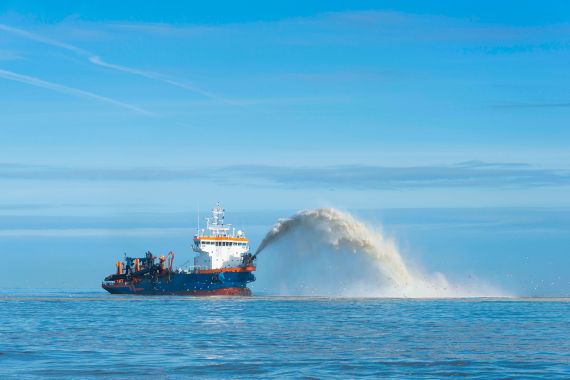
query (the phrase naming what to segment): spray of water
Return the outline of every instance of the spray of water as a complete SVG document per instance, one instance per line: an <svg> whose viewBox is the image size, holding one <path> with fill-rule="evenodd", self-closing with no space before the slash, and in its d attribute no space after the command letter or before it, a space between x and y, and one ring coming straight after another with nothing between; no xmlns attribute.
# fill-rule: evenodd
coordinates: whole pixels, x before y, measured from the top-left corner
<svg viewBox="0 0 570 380"><path fill-rule="evenodd" d="M266 283L278 284L278 293L296 294L387 297L454 297L477 296L499 296L500 292L480 284L465 286L451 284L442 274L426 274L416 268L410 268L404 261L392 239L387 238L380 232L371 229L348 214L332 208L303 210L290 218L279 220L266 235L255 252L256 256L265 250L276 251L271 260L267 260L263 265L273 266Z"/></svg>

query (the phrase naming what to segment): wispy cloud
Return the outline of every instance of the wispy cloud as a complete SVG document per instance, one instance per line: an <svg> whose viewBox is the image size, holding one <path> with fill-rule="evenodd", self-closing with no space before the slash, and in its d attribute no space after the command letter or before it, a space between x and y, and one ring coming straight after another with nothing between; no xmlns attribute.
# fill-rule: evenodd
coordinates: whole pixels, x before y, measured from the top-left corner
<svg viewBox="0 0 570 380"><path fill-rule="evenodd" d="M92 99L97 101L130 110L138 113L150 115L151 113L139 107L113 99L90 92L75 88L66 86L59 84L46 81L38 78L20 74L5 70L0 69L0 78L18 82L45 89L73 96Z"/></svg>
<svg viewBox="0 0 570 380"><path fill-rule="evenodd" d="M190 229L188 228L164 227L162 228L80 228L28 229L0 229L0 237L5 238L39 237L46 238L61 238L94 237L147 237L151 236L155 237L170 236L188 236Z"/></svg>
<svg viewBox="0 0 570 380"><path fill-rule="evenodd" d="M191 24L193 25L183 24L157 23L149 22L143 23L139 22L111 22L105 24L112 29L119 30L123 32L130 31L147 34L162 35L170 37L175 36L182 36L187 37L198 36L202 37L206 35L210 35L214 33L220 33L231 32L231 25L205 25Z"/></svg>
<svg viewBox="0 0 570 380"><path fill-rule="evenodd" d="M515 166L511 163L506 165L482 163L478 164L474 161L468 165L389 167L365 165L349 165L322 167L289 167L243 166L231 168L233 172L245 178L257 178L267 183L290 188L358 189L362 190L381 189L449 188L454 187L487 188L523 188L545 186L570 186L570 170L539 169L524 165Z"/></svg>
<svg viewBox="0 0 570 380"><path fill-rule="evenodd" d="M89 51L68 43L46 37L21 29L12 27L4 24L0 24L0 30L28 39L72 52L78 55L85 57L92 64L113 70L139 76L158 81L177 87L182 88L212 99L232 104L231 100L218 96L195 85L170 78L162 74L107 62L97 55Z"/></svg>
<svg viewBox="0 0 570 380"><path fill-rule="evenodd" d="M547 108L566 108L570 107L570 102L564 101L559 102L513 102L497 104L492 107L502 109L524 109Z"/></svg>
<svg viewBox="0 0 570 380"><path fill-rule="evenodd" d="M569 45L559 41L567 41L570 33L570 24L565 23L534 26L482 23L477 21L425 13L424 14L383 10L360 10L356 11L324 12L305 17L293 17L276 20L211 25L154 23L108 23L107 27L124 31L131 30L147 34L186 38L191 37L217 36L223 38L230 35L248 38L255 34L256 40L268 38L273 42L304 45L331 44L344 44L397 43L432 43L436 42L459 43L463 46L479 47L483 53L493 54L493 49L501 49L512 52L534 50L566 49Z"/></svg>
<svg viewBox="0 0 570 380"><path fill-rule="evenodd" d="M431 188L521 188L559 186L570 186L570 169L535 168L526 164L518 163L489 163L478 161L470 161L461 164L432 166L409 166L391 167L367 165L346 165L319 167L298 167L247 165L192 169L139 168L125 169L45 167L35 166L0 166L0 178L7 179L70 181L187 181L197 180L245 186L266 186L293 189L318 188L334 190L338 189L361 190L385 190Z"/></svg>
<svg viewBox="0 0 570 380"><path fill-rule="evenodd" d="M9 179L57 180L55 181L68 180L91 181L173 181L203 178L207 176L207 171L195 169L177 170L173 170L162 168L136 168L118 169L96 168L64 167L33 165L5 164L0 164L0 178Z"/></svg>
<svg viewBox="0 0 570 380"><path fill-rule="evenodd" d="M464 161L453 165L459 167L478 168L530 168L530 165L526 163L514 162L487 162L479 160L472 160L468 161Z"/></svg>

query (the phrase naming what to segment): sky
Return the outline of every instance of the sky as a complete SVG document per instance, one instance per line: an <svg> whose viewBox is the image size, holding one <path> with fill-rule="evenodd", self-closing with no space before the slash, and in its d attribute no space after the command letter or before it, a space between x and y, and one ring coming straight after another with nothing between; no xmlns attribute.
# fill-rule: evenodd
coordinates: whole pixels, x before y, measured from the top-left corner
<svg viewBox="0 0 570 380"><path fill-rule="evenodd" d="M546 210L540 219L552 212L568 212L570 205L570 131L567 126L570 114L570 4L565 1L369 1L205 2L165 1L158 4L135 1L54 1L3 0L0 4L0 214L7 221L17 219L21 225L6 223L0 237L9 249L22 228L52 228L53 218L115 219L137 224L134 215L189 214L221 200L230 209L246 212L281 210L285 212L314 207L336 207L347 210L498 209L518 210ZM554 245L560 256L569 251L567 240Z"/></svg>

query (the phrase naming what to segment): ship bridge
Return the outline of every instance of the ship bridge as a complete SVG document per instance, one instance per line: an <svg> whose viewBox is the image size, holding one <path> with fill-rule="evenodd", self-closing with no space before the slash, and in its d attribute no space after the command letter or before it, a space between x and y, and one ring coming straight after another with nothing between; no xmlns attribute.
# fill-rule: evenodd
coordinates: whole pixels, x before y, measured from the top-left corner
<svg viewBox="0 0 570 380"><path fill-rule="evenodd" d="M199 229L193 240L194 244L192 249L199 254L194 260L194 265L197 270L226 270L239 269L243 266L244 256L248 254L249 250L249 241L242 230L237 230L230 224L225 224L224 219L225 211L218 202L215 208L211 210L212 215L211 218L206 218L206 229Z"/></svg>

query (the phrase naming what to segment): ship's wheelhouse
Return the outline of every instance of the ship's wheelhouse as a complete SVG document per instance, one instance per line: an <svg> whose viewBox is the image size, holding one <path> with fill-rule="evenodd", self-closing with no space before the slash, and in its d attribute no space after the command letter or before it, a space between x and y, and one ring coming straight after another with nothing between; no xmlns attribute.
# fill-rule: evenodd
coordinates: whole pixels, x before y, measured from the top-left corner
<svg viewBox="0 0 570 380"><path fill-rule="evenodd" d="M236 231L230 224L224 224L224 211L218 203L217 207L212 210L212 218L207 218L207 229L198 230L198 232L194 238L194 243L193 250L199 254L194 260L195 267L201 269L213 269L236 268L242 265L244 256L249 253L249 242L244 233L240 230Z"/></svg>

